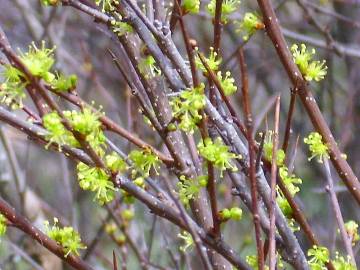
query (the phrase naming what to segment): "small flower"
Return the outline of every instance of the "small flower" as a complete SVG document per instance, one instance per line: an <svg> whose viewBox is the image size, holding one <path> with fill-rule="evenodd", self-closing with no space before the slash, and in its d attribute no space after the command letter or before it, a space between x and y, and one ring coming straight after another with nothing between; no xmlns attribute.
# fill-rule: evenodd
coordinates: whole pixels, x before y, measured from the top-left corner
<svg viewBox="0 0 360 270"><path fill-rule="evenodd" d="M199 12L200 6L200 0L184 0L182 4L182 6L185 12L194 13L192 14L197 14Z"/></svg>
<svg viewBox="0 0 360 270"><path fill-rule="evenodd" d="M43 125L44 127L49 133L45 135L45 138L50 142L46 145L45 149L46 148L52 143L56 143L58 146L60 152L61 150L61 146L64 145L70 145L76 147L80 146L79 145L79 144L71 132L66 129L63 124L62 121L61 117L59 116L57 112L52 112L43 116Z"/></svg>
<svg viewBox="0 0 360 270"><path fill-rule="evenodd" d="M4 215L0 214L0 236L1 236L5 235L7 228L7 220Z"/></svg>
<svg viewBox="0 0 360 270"><path fill-rule="evenodd" d="M238 170L236 166L231 163L232 159L240 158L242 157L233 153L229 152L228 146L224 144L222 140L218 137L213 142L209 137L199 143L197 147L200 154L203 157L214 164L214 166L221 170L221 178L223 175L223 170L230 169L234 172Z"/></svg>
<svg viewBox="0 0 360 270"><path fill-rule="evenodd" d="M318 81L323 80L327 73L327 66L325 66L326 61L324 59L322 62L318 61L314 61L310 63L305 74L304 73L304 77L307 81L311 81L314 80L318 82Z"/></svg>
<svg viewBox="0 0 360 270"><path fill-rule="evenodd" d="M86 140L99 156L104 156L104 149L101 147L105 146L105 136L103 132L101 127L102 125L99 119L101 115L100 111L94 112L90 107L86 107L79 111L74 110L70 111L64 111L63 113L67 119L70 123L74 130L86 136Z"/></svg>
<svg viewBox="0 0 360 270"><path fill-rule="evenodd" d="M293 44L295 45L292 45L291 50L293 54L293 58L295 63L298 67L303 76L304 76L305 80L310 81L314 80L317 81L323 80L327 72L327 66L325 66L325 61L319 62L321 61L311 61L315 53L315 49L313 49L309 52L307 49L305 44L301 44L301 48L299 51L299 48L297 44Z"/></svg>
<svg viewBox="0 0 360 270"><path fill-rule="evenodd" d="M54 224L50 227L49 223L47 220L45 223L46 230L46 234L52 239L62 246L64 250L64 255L65 259L71 253L77 256L79 256L79 249L86 249L86 247L82 242L81 244L81 239L79 233L75 231L72 227L66 227L60 228L57 224L59 219L55 218L54 219Z"/></svg>
<svg viewBox="0 0 360 270"><path fill-rule="evenodd" d="M150 175L150 170L153 168L158 175L158 170L160 167L160 161L158 157L149 149L147 149L142 151L136 150L134 150L129 153L129 158L133 163L132 165L134 169L132 173L134 177L138 171L142 176L147 177Z"/></svg>
<svg viewBox="0 0 360 270"><path fill-rule="evenodd" d="M217 59L218 54L215 52L213 47L210 47L210 53L208 58L205 58L205 62L206 62L210 69L210 70L214 71L214 72L218 70L220 65L222 61L221 58ZM203 64L199 56L197 55L195 59L195 61L197 68L201 69L205 74L207 74L207 70ZM195 49L198 50L198 48Z"/></svg>
<svg viewBox="0 0 360 270"><path fill-rule="evenodd" d="M274 132L271 130L269 130L266 134L265 136L264 147L263 146L264 152L264 157L267 161L272 162L273 144L273 139ZM285 158L285 153L282 149L278 149L276 155L276 160L277 166L281 166L284 164Z"/></svg>
<svg viewBox="0 0 360 270"><path fill-rule="evenodd" d="M197 178L193 179L188 179L184 176L180 176L180 180L177 184L180 201L186 206L188 206L190 200L196 199L202 187L206 186L207 182L207 177L205 176L201 176ZM203 181L206 180L206 183Z"/></svg>
<svg viewBox="0 0 360 270"><path fill-rule="evenodd" d="M109 177L103 169L95 167L91 167L81 162L77 166L77 174L79 182L80 187L85 190L89 190L97 193L96 194L95 198L100 205L111 202L114 199L116 190L112 181L110 181Z"/></svg>
<svg viewBox="0 0 360 270"><path fill-rule="evenodd" d="M286 218L291 218L292 216L293 211L289 203L279 188L277 188L278 190L276 200L279 207L283 213Z"/></svg>
<svg viewBox="0 0 360 270"><path fill-rule="evenodd" d="M184 232L178 234L178 237L184 241L185 243L184 245L180 247L180 249L182 252L186 252L187 248L188 249L194 245L194 241L190 233L186 231L182 231Z"/></svg>
<svg viewBox="0 0 360 270"><path fill-rule="evenodd" d="M51 87L56 91L61 92L67 92L73 89L75 89L77 82L77 76L74 74L67 76L67 77L61 74L56 74L56 76L50 83Z"/></svg>
<svg viewBox="0 0 360 270"><path fill-rule="evenodd" d="M249 37L253 35L257 30L260 30L265 28L265 26L261 20L256 14L250 12L246 12L248 13L245 13L243 20L240 22L239 27L237 30L237 32L239 32L243 33L243 38L245 41L249 39Z"/></svg>
<svg viewBox="0 0 360 270"><path fill-rule="evenodd" d="M117 0L95 0L95 4L98 6L101 6L101 11L104 12L110 12L115 11L115 6L119 4L119 1Z"/></svg>
<svg viewBox="0 0 360 270"><path fill-rule="evenodd" d="M329 152L328 154L329 149L327 145L322 141L322 137L319 133L315 132L311 132L308 137L304 138L304 142L309 145L309 149L312 155L308 160L310 160L309 161L315 157L319 158L318 159L318 162L322 163L324 158L329 158Z"/></svg>
<svg viewBox="0 0 360 270"><path fill-rule="evenodd" d="M230 71L226 71L224 79L222 76L221 71L218 71L217 76L223 89L225 95L227 96L231 95L237 91L237 86L234 84L235 80L235 79L231 77L231 75Z"/></svg>
<svg viewBox="0 0 360 270"><path fill-rule="evenodd" d="M360 236L358 232L358 228L359 226L355 221L351 220L345 223L345 229L348 235L351 240L353 245L355 245L356 242L360 240Z"/></svg>
<svg viewBox="0 0 360 270"><path fill-rule="evenodd" d="M289 175L288 168L284 166L279 169L279 173L280 177L291 194L293 196L300 191L300 188L296 185L302 184L302 180L294 175L294 174Z"/></svg>
<svg viewBox="0 0 360 270"><path fill-rule="evenodd" d="M150 78L154 77L162 75L161 74L161 69L157 67L155 59L150 55L149 55L140 60L138 67L142 75L143 74L146 78Z"/></svg>
<svg viewBox="0 0 360 270"><path fill-rule="evenodd" d="M45 6L54 6L58 5L61 1L59 0L41 0L41 4Z"/></svg>
<svg viewBox="0 0 360 270"><path fill-rule="evenodd" d="M228 15L229 15L238 9L240 5L240 0L225 0L222 2L222 6L221 19L223 23L227 23L227 19ZM208 3L207 8L209 12L213 17L215 16L216 6L216 0L211 0L209 4Z"/></svg>
<svg viewBox="0 0 360 270"><path fill-rule="evenodd" d="M126 163L117 153L113 152L110 154L105 156L105 163L108 168L113 172L123 172L127 169L127 165Z"/></svg>
<svg viewBox="0 0 360 270"><path fill-rule="evenodd" d="M253 270L258 270L258 257L255 255L250 255L246 256L246 262L251 266ZM280 269L284 269L284 264L282 259L280 255L278 254L276 254L277 260L277 267ZM269 270L269 268L266 264L264 270Z"/></svg>
<svg viewBox="0 0 360 270"><path fill-rule="evenodd" d="M11 109L16 110L14 109L22 108L23 106L23 101L26 97L24 90L25 85L26 87L26 83L20 82L12 82L8 81L1 84L0 85L0 96L1 100L0 101L8 106L11 106Z"/></svg>
<svg viewBox="0 0 360 270"><path fill-rule="evenodd" d="M122 17L120 14L116 13L115 12L115 16L118 17L118 20L115 20L115 19L111 21L111 25L112 31L118 35L118 36L122 36L133 32L133 28L127 23L122 21Z"/></svg>
<svg viewBox="0 0 360 270"><path fill-rule="evenodd" d="M170 101L173 111L173 117L177 118L180 122L179 126L182 131L192 134L197 127L197 124L201 121L202 117L199 111L205 107L206 102L204 92L204 84L201 84L199 87L187 89L181 92L180 96L175 97Z"/></svg>
<svg viewBox="0 0 360 270"><path fill-rule="evenodd" d="M349 257L348 255L346 260L342 255L341 257L337 251L336 254L335 260L332 260L333 265L336 270L356 270L356 266L355 266L352 264L350 256Z"/></svg>
<svg viewBox="0 0 360 270"><path fill-rule="evenodd" d="M75 130L82 134L87 135L91 134L93 132L97 132L101 127L101 123L99 120L99 115L95 113L89 108L85 108L81 112L73 110L74 111L65 111L64 114L66 117L70 122Z"/></svg>
<svg viewBox="0 0 360 270"><path fill-rule="evenodd" d="M45 41L42 41L40 49L37 47L34 42L29 46L28 52L24 53L20 52L20 58L32 75L43 78L45 81L49 81L49 78L51 78L54 76L49 72L55 62L53 54L55 47L51 49L45 47Z"/></svg>
<svg viewBox="0 0 360 270"><path fill-rule="evenodd" d="M326 247L318 246L314 245L311 249L309 249L307 254L310 258L308 262L309 262L310 268L315 270L320 269L326 269L325 264L329 262L329 252L327 248Z"/></svg>
<svg viewBox="0 0 360 270"><path fill-rule="evenodd" d="M295 64L296 64L299 68L302 74L306 73L307 68L309 64L309 62L312 58L315 53L315 49L313 49L309 52L308 52L305 44L301 44L301 48L299 51L299 48L297 44L293 44L291 48L291 52L292 51Z"/></svg>

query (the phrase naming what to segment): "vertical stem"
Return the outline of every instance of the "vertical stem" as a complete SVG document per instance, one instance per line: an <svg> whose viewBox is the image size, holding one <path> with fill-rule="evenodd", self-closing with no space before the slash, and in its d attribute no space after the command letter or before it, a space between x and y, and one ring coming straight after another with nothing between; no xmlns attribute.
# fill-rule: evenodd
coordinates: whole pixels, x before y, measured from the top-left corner
<svg viewBox="0 0 360 270"><path fill-rule="evenodd" d="M253 215L253 220L255 228L255 233L257 249L258 263L258 270L264 270L264 254L262 242L261 237L261 230L259 216L259 209L257 195L257 182L255 170L255 145L253 135L253 123L249 95L248 76L246 64L244 57L243 49L239 49L239 59L241 71L242 81L243 105L244 112L246 119L246 128L249 151L249 158L250 162L249 171L249 176L251 184L252 211Z"/></svg>
<svg viewBox="0 0 360 270"><path fill-rule="evenodd" d="M270 270L276 270L276 256L275 227L275 216L276 194L276 188L277 166L277 160L278 138L279 124L280 102L280 96L278 96L276 100L275 115L275 124L273 138L272 160L271 169L271 181L270 185L271 189L270 211L270 219L269 242L269 262Z"/></svg>
<svg viewBox="0 0 360 270"><path fill-rule="evenodd" d="M328 185L326 188L327 192L329 192L330 197L333 208L337 222L339 227L340 233L343 239L345 247L347 253L350 257L353 265L356 267L356 263L352 247L351 241L347 234L345 227L344 221L342 215L338 200L335 192L333 180L331 173L329 164L328 160L324 157L324 163Z"/></svg>
<svg viewBox="0 0 360 270"><path fill-rule="evenodd" d="M298 89L297 90L297 86L295 86L291 91L291 98L288 112L287 117L285 132L282 148L286 155L289 142L290 138L291 128L291 124L293 116L294 111L295 109L296 93Z"/></svg>
<svg viewBox="0 0 360 270"><path fill-rule="evenodd" d="M222 21L221 23L222 10L222 6L223 0L216 0L215 14L214 23L214 52L219 53L221 41Z"/></svg>

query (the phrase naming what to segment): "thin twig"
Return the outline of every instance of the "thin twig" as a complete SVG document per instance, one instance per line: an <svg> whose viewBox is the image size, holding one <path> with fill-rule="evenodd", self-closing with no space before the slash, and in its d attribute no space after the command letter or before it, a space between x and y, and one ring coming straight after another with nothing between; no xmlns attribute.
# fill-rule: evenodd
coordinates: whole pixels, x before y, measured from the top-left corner
<svg viewBox="0 0 360 270"><path fill-rule="evenodd" d="M251 108L251 103L249 95L249 86L247 68L244 56L243 50L241 48L238 54L241 72L242 84L243 104L244 114L246 118L246 125L248 145L249 159L249 175L251 186L251 194L252 204L253 220L255 228L255 233L257 249L258 260L258 264L259 270L264 270L264 254L262 242L261 237L261 230L259 218L259 210L257 192L258 187L257 186L256 173L255 148L254 146L255 144L253 136L253 122Z"/></svg>
<svg viewBox="0 0 360 270"><path fill-rule="evenodd" d="M328 160L324 158L323 162L325 169L328 187L327 185L326 189L330 196L331 202L334 212L336 220L337 221L341 236L343 240L347 254L350 256L352 263L355 267L356 269L356 263L352 247L351 239L349 238L345 228L345 226L343 218L338 200L335 192L333 179L332 177L330 168Z"/></svg>
<svg viewBox="0 0 360 270"><path fill-rule="evenodd" d="M64 252L63 247L59 246L55 241L51 239L41 231L34 226L25 218L21 215L16 212L7 202L0 198L0 213L4 215L12 224L14 226L22 231L38 242L41 245L46 248L51 252L70 265L76 269L81 270L93 270L93 268L85 262L78 257L71 254L65 257L65 253Z"/></svg>
<svg viewBox="0 0 360 270"><path fill-rule="evenodd" d="M270 220L269 243L269 266L270 270L276 270L276 251L275 232L276 234L275 227L275 216L276 194L276 187L277 165L277 156L278 144L279 140L278 137L279 129L280 99L279 95L276 100L275 113L275 119L273 139L272 143L273 145L272 153L271 176L270 188L271 188L270 208L269 210Z"/></svg>

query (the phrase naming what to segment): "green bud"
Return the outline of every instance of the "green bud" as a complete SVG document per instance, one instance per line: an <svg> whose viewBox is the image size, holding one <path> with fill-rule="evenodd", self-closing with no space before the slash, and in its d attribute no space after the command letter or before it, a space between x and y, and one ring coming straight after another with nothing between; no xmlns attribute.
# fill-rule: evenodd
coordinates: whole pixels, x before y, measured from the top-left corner
<svg viewBox="0 0 360 270"><path fill-rule="evenodd" d="M219 216L222 221L226 221L230 219L231 217L231 213L229 209L226 208L224 209L219 212Z"/></svg>
<svg viewBox="0 0 360 270"><path fill-rule="evenodd" d="M242 209L241 209L237 207L234 207L230 209L231 217L231 219L238 221L239 220L242 218Z"/></svg>
<svg viewBox="0 0 360 270"><path fill-rule="evenodd" d="M124 220L129 221L133 219L135 214L134 215L134 211L130 209L125 209L124 211L123 209L121 216L122 214L122 217Z"/></svg>
<svg viewBox="0 0 360 270"><path fill-rule="evenodd" d="M171 123L167 126L167 130L170 131L176 131L177 130L177 126L173 123Z"/></svg>

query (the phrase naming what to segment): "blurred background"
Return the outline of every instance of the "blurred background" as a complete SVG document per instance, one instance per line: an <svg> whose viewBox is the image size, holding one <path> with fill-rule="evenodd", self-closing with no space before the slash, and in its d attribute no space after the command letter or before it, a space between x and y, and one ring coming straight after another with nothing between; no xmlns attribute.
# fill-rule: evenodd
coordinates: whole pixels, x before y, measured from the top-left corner
<svg viewBox="0 0 360 270"><path fill-rule="evenodd" d="M91 18L70 7L42 7L37 0L0 0L0 23L13 47L24 52L33 40L37 45L44 39L48 47L56 46L56 68L67 74L78 74L78 91L84 100L101 105L108 116L127 129L154 145L162 147L161 140L144 122L122 76L115 67L106 49L117 51L117 43L104 27ZM103 235L88 258L97 269L109 269L112 259L112 249L118 250L128 259L128 269L140 269L133 250L127 246L118 249L112 238L105 235L110 213L93 202L93 195L80 189L76 180L75 164L57 153L49 152L9 126L0 123L0 194L39 227L43 227L43 221L56 217L78 229L85 243L89 246L98 235ZM277 0L273 2L289 45L296 43L305 43L307 47L316 49L316 58L326 60L328 68L327 78L319 83L310 83L314 95L341 149L345 153L356 175L360 174L360 0L325 1ZM307 161L309 155L302 139L314 130L301 104L297 99L291 138L291 151L296 153L293 171L304 181L297 199L320 242L332 249L343 251L334 216L325 187L325 173L316 161ZM290 84L271 43L264 32L258 31L245 46L245 54L250 76L250 89L256 132L262 132L273 128L273 106L277 95L281 94L281 135L283 135L290 98ZM185 255L179 251L180 240L173 236L179 232L176 227L155 217L141 203L134 203L135 218L128 227L128 232L140 251L158 265L184 264L186 269L192 269L188 264L191 253ZM0 240L0 269L63 269L61 262L27 237L14 230L9 230L8 237ZM231 15L229 23L224 27L221 52L223 60L222 69L230 71L240 87L240 72L237 59L233 54L244 41L237 31L237 22L248 11L257 11L257 1L243 0L239 11ZM226 223L225 238L229 244L243 256L255 253L251 219L248 213L240 223ZM200 14L185 17L190 36L196 40L200 49L207 54L213 41L212 19L204 7L209 1L203 0ZM338 196L345 221L351 220L360 221L360 209L333 170ZM231 182L225 179L217 185L223 207L241 203L231 195ZM108 135L119 148L127 152L131 148L127 141ZM173 34L175 42L186 56L181 34L177 26ZM239 91L231 99L241 114L241 95ZM299 231L298 238L306 246L304 235ZM165 6L170 13L172 1L165 1ZM358 260L360 244L354 247ZM60 102L63 108L72 108L67 104ZM117 232L117 238L121 240L122 233ZM142 1L136 1L142 6Z"/></svg>

